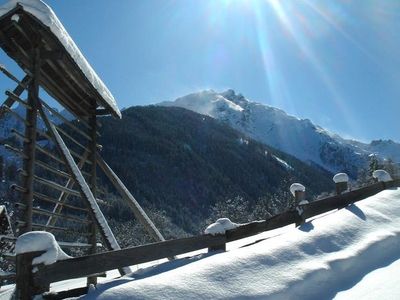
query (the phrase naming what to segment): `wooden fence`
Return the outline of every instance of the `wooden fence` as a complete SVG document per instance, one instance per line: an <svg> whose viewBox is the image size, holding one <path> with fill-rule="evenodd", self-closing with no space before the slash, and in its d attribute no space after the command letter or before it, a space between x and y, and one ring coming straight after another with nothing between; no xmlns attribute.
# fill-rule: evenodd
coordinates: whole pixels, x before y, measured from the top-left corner
<svg viewBox="0 0 400 300"><path fill-rule="evenodd" d="M400 187L400 180L395 180L388 182L380 182L356 190L319 200L297 207L298 209L282 213L263 221L257 221L244 224L223 234L215 235L203 235L154 243L141 246L112 251L59 261L51 265L44 265L38 266L38 271L34 273L26 271L19 273L18 269L27 270L27 260L23 257L28 256L28 262L32 260L31 253L17 255L17 260L25 263L21 267L17 262L17 290L30 291L46 290L50 283L70 279L89 276L111 270L170 257L205 248L214 249L223 249L226 243L254 235L261 232L275 229L292 224L301 224L308 218L336 209L342 208L376 194L385 189L396 187ZM23 287L30 282L31 288ZM18 287L18 281L22 286ZM33 267L29 264L28 269Z"/></svg>

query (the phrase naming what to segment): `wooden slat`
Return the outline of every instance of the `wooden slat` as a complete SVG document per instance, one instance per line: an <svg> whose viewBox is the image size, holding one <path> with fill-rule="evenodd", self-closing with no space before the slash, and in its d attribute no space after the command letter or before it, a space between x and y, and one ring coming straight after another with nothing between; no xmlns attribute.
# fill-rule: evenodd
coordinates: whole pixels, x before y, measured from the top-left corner
<svg viewBox="0 0 400 300"><path fill-rule="evenodd" d="M5 93L7 96L11 98L14 102L18 102L19 103L27 109L32 109L32 107L25 101L21 99L15 94L12 92L8 90Z"/></svg>
<svg viewBox="0 0 400 300"><path fill-rule="evenodd" d="M13 94L20 96L23 92L25 89L25 85L26 87L29 83L31 79L29 76L25 76L21 82L13 91ZM0 118L2 117L5 111L3 107L3 106L10 107L14 104L14 100L13 100L9 97L7 97L2 106L1 108L0 106Z"/></svg>
<svg viewBox="0 0 400 300"><path fill-rule="evenodd" d="M60 205L66 208L84 212L88 212L88 209L86 208L80 207L73 205L65 203L61 203L56 199L54 199L48 196L38 192L34 192L34 195L35 199L41 200L46 202L58 205Z"/></svg>
<svg viewBox="0 0 400 300"><path fill-rule="evenodd" d="M37 208L34 207L33 210L34 213L47 216L52 216L50 217L59 219L61 218L67 220L81 223L86 224L90 224L91 222L85 219L80 218L68 215L63 214L59 214L48 211L43 209Z"/></svg>
<svg viewBox="0 0 400 300"><path fill-rule="evenodd" d="M35 182L45 185L49 187L68 194L79 197L81 196L81 193L80 192L66 187L50 180L35 175L34 178Z"/></svg>
<svg viewBox="0 0 400 300"><path fill-rule="evenodd" d="M50 172L55 175L56 175L69 179L72 177L67 173L63 171L49 165L39 160L36 160L35 163L38 166Z"/></svg>

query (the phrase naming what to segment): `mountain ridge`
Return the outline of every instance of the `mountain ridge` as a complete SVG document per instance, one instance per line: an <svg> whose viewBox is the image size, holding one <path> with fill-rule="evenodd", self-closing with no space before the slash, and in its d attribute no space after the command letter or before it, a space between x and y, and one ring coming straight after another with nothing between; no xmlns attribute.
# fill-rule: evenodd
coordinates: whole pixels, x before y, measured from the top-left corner
<svg viewBox="0 0 400 300"><path fill-rule="evenodd" d="M301 119L287 114L284 110L267 105L251 101L246 98L241 94L236 94L235 90L229 89L220 93L211 90L207 90L180 97L173 101L167 101L159 103L160 106L179 106L203 114L208 115L223 122L247 135L252 138L296 157L303 161L318 165L333 173L340 172L347 172L351 177L356 178L359 170L367 166L371 155L376 155L382 159L390 159L396 162L400 162L400 144L390 140L382 140L374 141L369 144L353 140L347 140L334 133L332 133L320 126L316 125L308 119Z"/></svg>

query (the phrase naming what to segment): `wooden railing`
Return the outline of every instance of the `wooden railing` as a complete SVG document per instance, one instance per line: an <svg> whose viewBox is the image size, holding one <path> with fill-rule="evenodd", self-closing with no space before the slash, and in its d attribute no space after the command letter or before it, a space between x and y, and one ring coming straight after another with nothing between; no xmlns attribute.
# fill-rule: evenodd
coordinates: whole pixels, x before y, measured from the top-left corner
<svg viewBox="0 0 400 300"><path fill-rule="evenodd" d="M400 180L394 180L386 183L380 182L352 191L323 199L299 206L297 210L288 211L275 216L263 221L257 221L244 224L223 234L215 235L203 235L186 238L164 241L135 247L95 254L59 261L51 265L43 266L45 265L38 266L38 271L34 273L26 272L18 273L18 264L17 267L17 282L33 283L31 290L37 290L37 287L48 287L50 283L70 279L90 276L90 275L128 266L152 261L206 248L213 249L222 249L226 243L254 235L266 231L275 229L292 224L300 224L308 218L336 209L342 208L376 194L386 189L396 187L400 187ZM32 260L32 256L28 253L19 255L17 261L22 261L26 264L26 259L22 259L22 256L28 255ZM18 280L19 276L32 276L28 278ZM21 287L21 291L28 289ZM20 268L26 270L26 266Z"/></svg>

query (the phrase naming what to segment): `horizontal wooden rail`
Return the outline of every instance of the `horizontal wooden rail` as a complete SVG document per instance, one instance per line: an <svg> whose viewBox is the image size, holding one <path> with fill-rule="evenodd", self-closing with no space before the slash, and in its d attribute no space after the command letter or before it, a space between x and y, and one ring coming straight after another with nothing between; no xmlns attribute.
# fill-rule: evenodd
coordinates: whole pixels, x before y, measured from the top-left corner
<svg viewBox="0 0 400 300"><path fill-rule="evenodd" d="M206 248L219 247L225 243L251 236L261 232L275 229L298 222L300 217L296 209L275 216L263 221L258 221L244 224L221 235L203 235L180 239L164 241L141 246L80 257L57 262L51 265L39 267L39 271L33 275L35 284L40 285L45 285L53 282L87 276L88 274L99 273L118 268L147 262ZM376 194L385 189L400 186L400 179L385 183L378 183L346 193L340 195L327 198L301 206L303 210L303 215L309 218L334 209L338 209Z"/></svg>
<svg viewBox="0 0 400 300"><path fill-rule="evenodd" d="M42 284L80 277L95 273L100 273L105 271L124 267L128 265L133 265L189 252L204 248L215 246L225 243L226 239L224 235L213 236L209 235L198 236L154 243L142 246L112 251L60 261L48 266L40 266L39 271L34 274L35 284Z"/></svg>

